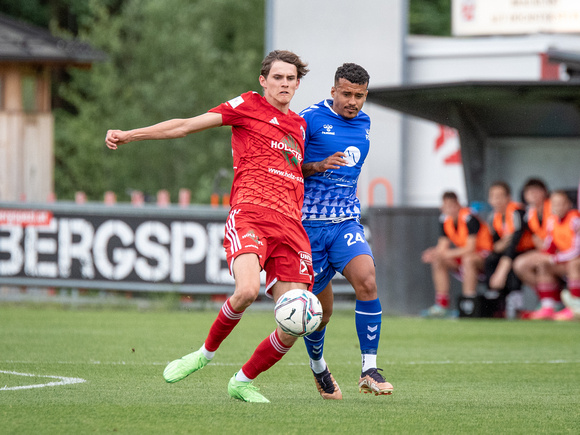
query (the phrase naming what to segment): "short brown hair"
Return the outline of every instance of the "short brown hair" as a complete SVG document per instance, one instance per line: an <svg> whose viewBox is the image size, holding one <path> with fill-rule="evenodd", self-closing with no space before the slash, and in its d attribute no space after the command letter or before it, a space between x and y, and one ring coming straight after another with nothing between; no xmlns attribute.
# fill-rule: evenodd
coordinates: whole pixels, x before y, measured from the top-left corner
<svg viewBox="0 0 580 435"><path fill-rule="evenodd" d="M560 195L566 198L567 201L572 205L573 205L573 201L571 197L567 191L563 189L557 189L552 192L551 195Z"/></svg>
<svg viewBox="0 0 580 435"><path fill-rule="evenodd" d="M499 180L492 183L489 189L490 190L495 187L497 187L502 188L507 196L510 196L511 194L511 189L507 182L500 180Z"/></svg>
<svg viewBox="0 0 580 435"><path fill-rule="evenodd" d="M263 59L260 73L263 77L267 78L269 74L272 64L276 61L282 61L296 66L297 70L297 78L300 79L306 75L310 71L307 67L308 64L302 61L299 56L292 52L284 50L273 50Z"/></svg>
<svg viewBox="0 0 580 435"><path fill-rule="evenodd" d="M526 181L522 189L523 193L524 192L529 188L534 187L536 187L543 190L547 196L549 193L546 184L541 179L537 178L531 178Z"/></svg>
<svg viewBox="0 0 580 435"><path fill-rule="evenodd" d="M453 200L457 202L458 202L458 197L456 193L452 191L445 191L442 196L442 200Z"/></svg>

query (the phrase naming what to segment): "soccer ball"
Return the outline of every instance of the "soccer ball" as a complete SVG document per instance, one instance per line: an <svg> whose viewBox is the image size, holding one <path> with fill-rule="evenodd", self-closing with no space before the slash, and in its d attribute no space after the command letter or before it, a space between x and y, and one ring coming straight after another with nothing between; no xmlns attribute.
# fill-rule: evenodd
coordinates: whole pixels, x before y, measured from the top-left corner
<svg viewBox="0 0 580 435"><path fill-rule="evenodd" d="M274 308L276 321L283 331L290 335L300 337L305 336L315 331L319 326L322 320L322 314L323 312L321 304L317 297L309 291L299 289L295 289L287 292L279 298Z"/></svg>

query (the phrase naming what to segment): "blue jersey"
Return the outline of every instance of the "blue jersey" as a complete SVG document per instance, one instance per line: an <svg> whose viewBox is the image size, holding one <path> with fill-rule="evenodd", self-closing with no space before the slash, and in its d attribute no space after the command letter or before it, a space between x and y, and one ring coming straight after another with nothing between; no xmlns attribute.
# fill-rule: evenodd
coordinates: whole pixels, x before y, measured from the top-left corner
<svg viewBox="0 0 580 435"><path fill-rule="evenodd" d="M364 162L369 152L370 117L361 111L352 119L346 119L332 110L332 100L325 100L304 110L300 114L307 122L304 163L321 161L339 151L344 152L347 157L347 166L343 166L338 169L330 169L322 173L316 173L304 179L305 194L302 211L303 220L322 219L353 218L358 219L360 215L360 202L356 195L358 179Z"/></svg>

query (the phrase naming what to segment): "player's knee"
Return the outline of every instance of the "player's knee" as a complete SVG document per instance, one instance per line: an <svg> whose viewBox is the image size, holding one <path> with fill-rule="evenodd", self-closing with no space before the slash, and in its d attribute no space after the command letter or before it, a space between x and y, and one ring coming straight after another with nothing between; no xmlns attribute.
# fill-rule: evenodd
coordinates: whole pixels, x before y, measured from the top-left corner
<svg viewBox="0 0 580 435"><path fill-rule="evenodd" d="M377 298L377 290L376 281L374 276L368 276L359 282L357 286L355 287L355 291L357 299L362 300L372 300Z"/></svg>
<svg viewBox="0 0 580 435"><path fill-rule="evenodd" d="M325 319L324 314L321 323L317 329L317 331L321 331L326 327L330 320L330 318Z"/></svg>
<svg viewBox="0 0 580 435"><path fill-rule="evenodd" d="M318 330L320 330L328 324L332 315L333 311L333 309L331 308L326 308L328 309L323 309L323 314L321 323L321 327L318 328Z"/></svg>
<svg viewBox="0 0 580 435"><path fill-rule="evenodd" d="M580 257L574 259L569 261L568 266L569 271L572 272L580 272Z"/></svg>
<svg viewBox="0 0 580 435"><path fill-rule="evenodd" d="M515 274L519 275L523 273L525 268L525 261L521 259L523 258L522 257L518 257L513 261L512 268Z"/></svg>
<svg viewBox="0 0 580 435"><path fill-rule="evenodd" d="M465 255L461 257L461 264L462 264L464 268L472 269L476 267L477 263L477 259L475 256L471 255Z"/></svg>
<svg viewBox="0 0 580 435"><path fill-rule="evenodd" d="M432 262L432 267L437 268L446 268L447 266L445 260L439 257L436 257Z"/></svg>
<svg viewBox="0 0 580 435"><path fill-rule="evenodd" d="M237 310L241 310L245 309L251 305L256 299L259 293L260 286L250 285L245 285L236 287L235 291L230 300L233 308Z"/></svg>
<svg viewBox="0 0 580 435"><path fill-rule="evenodd" d="M291 335L283 331L279 325L277 329L278 336L283 345L290 347L297 341L298 337L294 336Z"/></svg>

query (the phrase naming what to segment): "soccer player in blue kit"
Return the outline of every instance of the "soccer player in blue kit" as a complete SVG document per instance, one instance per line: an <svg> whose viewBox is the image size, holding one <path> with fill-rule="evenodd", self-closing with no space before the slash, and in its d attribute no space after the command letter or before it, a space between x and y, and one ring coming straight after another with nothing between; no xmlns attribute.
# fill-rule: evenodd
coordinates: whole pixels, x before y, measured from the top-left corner
<svg viewBox="0 0 580 435"><path fill-rule="evenodd" d="M309 107L300 113L307 123L304 160L302 170L305 180L305 196L302 211L302 222L311 242L315 282L313 290L323 305L323 320L318 330L304 338L312 369L318 390L324 399L342 399L342 392L328 368L323 356L323 349L326 327L332 313L334 299L331 280L337 271L344 275L353 287L356 295L355 322L361 350L362 368L358 391L380 395L392 394L393 387L379 372L376 361L380 335L382 310L377 294L374 259L360 223L360 202L356 195L357 183L363 163L369 151L370 117L361 110L366 99L370 76L364 68L354 63L345 63L337 69L331 93L332 98Z"/></svg>

